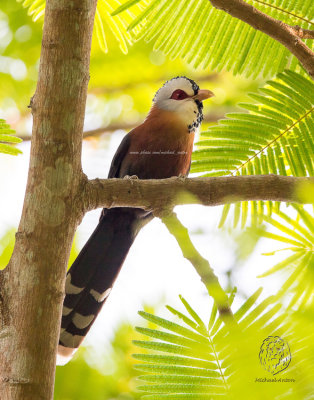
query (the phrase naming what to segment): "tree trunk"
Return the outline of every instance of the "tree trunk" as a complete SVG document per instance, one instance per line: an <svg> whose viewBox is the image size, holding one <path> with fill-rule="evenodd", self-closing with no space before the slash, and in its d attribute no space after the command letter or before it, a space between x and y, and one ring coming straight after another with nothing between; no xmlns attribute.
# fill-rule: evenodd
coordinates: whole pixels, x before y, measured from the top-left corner
<svg viewBox="0 0 314 400"><path fill-rule="evenodd" d="M82 217L82 208L80 204L80 192L85 180L81 167L81 146L86 97L89 78L89 62L92 33L97 0L47 0L46 7L38 83L31 105L34 120L29 171L24 205L13 254L8 266L0 275L0 400L31 399L52 399L53 393L56 352L61 314L65 273L71 245L75 230Z"/></svg>

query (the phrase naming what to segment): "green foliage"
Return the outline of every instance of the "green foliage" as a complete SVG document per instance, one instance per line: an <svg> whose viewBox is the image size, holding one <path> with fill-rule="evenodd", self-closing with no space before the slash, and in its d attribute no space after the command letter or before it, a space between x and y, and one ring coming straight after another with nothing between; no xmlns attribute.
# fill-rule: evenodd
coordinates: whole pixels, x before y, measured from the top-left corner
<svg viewBox="0 0 314 400"><path fill-rule="evenodd" d="M79 248L77 240L77 235L75 235L74 238L71 248L70 254L68 262L68 269L72 265L74 261L77 257L79 253Z"/></svg>
<svg viewBox="0 0 314 400"><path fill-rule="evenodd" d="M116 0L99 0L97 4L97 8L95 21L95 25L96 33L99 45L102 50L107 53L108 51L108 46L104 27L108 27L118 42L120 48L125 55L128 51L128 44L132 44L131 36L126 31L127 22L123 18L119 17L116 19L111 18L111 13L112 13L116 4L121 4ZM129 13L126 17L131 17L133 16L133 13Z"/></svg>
<svg viewBox="0 0 314 400"><path fill-rule="evenodd" d="M289 53L287 49L264 34L255 30L246 24L211 6L210 2L206 0L180 0L172 1L171 6L167 0L130 0L122 4L117 0L99 0L95 20L95 31L100 47L104 52L108 52L107 35L109 31L118 41L121 50L126 53L130 45L142 37L147 41L154 41L154 50L159 50L173 58L179 57L192 64L193 68L208 68L219 71L223 69L231 70L236 74L243 74L256 77L260 72L265 76L273 75L282 70L290 64L290 68L294 70L298 67L298 63ZM298 25L306 29L311 27L314 10L313 1L307 0L301 3L297 0L270 0L266 2L250 1L265 13L291 25ZM45 0L16 0L22 2L34 20L40 19L44 14Z"/></svg>
<svg viewBox="0 0 314 400"><path fill-rule="evenodd" d="M19 138L13 135L15 131L9 128L11 127L2 119L0 119L0 153L3 153L13 155L17 155L23 152L17 148L12 146L12 144L14 144L22 142L23 141Z"/></svg>
<svg viewBox="0 0 314 400"><path fill-rule="evenodd" d="M279 73L275 79L267 82L266 86L259 90L261 94L253 94L249 95L259 104L246 103L239 106L249 111L245 113L231 113L226 115L227 119L220 120L219 125L211 127L202 134L201 140L197 145L202 148L194 152L193 157L192 172L207 172L211 176L249 174L249 169L256 173L269 173L298 176L313 175L314 163L310 155L314 151L313 142L314 86L313 81L287 69L284 73Z"/></svg>
<svg viewBox="0 0 314 400"><path fill-rule="evenodd" d="M161 86L163 82L173 76L184 75L191 77L203 87L215 90L216 96L205 108L208 119L212 120L222 116L225 112L232 111L238 102L247 101L247 92L256 90L260 82L233 76L229 73L217 75L206 71L195 71L180 59L172 60L167 58L160 52L152 51L152 45L141 41L137 42L129 48L127 56L122 53L114 35L105 25L106 33L106 39L109 52L105 55L99 46L98 41L95 36L92 45L90 72L89 92L87 103L86 130L114 125L117 129L129 129L141 123L149 110L154 92ZM0 71L0 117L3 111L3 115L20 135L26 134L30 128L30 113L27 107L35 91L38 70L42 31L42 24L38 20L35 24L20 3L8 0L2 0L0 7L0 24L6 34L3 38L1 44L8 43L0 49L0 60L5 60L6 70ZM93 140L94 145L103 146L105 140L110 141L111 137L107 134L103 141ZM13 74L16 65L20 66L18 75Z"/></svg>
<svg viewBox="0 0 314 400"><path fill-rule="evenodd" d="M0 270L3 270L7 265L8 264L12 254L14 246L15 240L15 229L13 228L9 228L0 239Z"/></svg>
<svg viewBox="0 0 314 400"><path fill-rule="evenodd" d="M266 229L265 225L259 225L258 229L249 226L242 230L238 232L234 232L233 226L229 232L233 237L235 241L236 251L236 263L242 263L248 259L251 256L260 240L262 232Z"/></svg>
<svg viewBox="0 0 314 400"><path fill-rule="evenodd" d="M154 49L162 51L172 58L180 57L192 64L194 68L208 68L219 71L223 69L231 70L236 74L244 74L248 76L256 76L261 73L265 76L273 75L281 71L291 63L290 69L296 70L298 64L286 48L264 34L255 30L243 22L230 16L224 11L215 9L208 0L178 0L169 2L168 0L152 0L148 2L131 0L117 9L113 15L118 15L125 10L142 4L144 9L132 22L128 28L129 32L143 24L140 33L132 32L136 39L143 38L147 41L154 41ZM311 20L314 14L314 6L312 0L305 0L301 2L297 0L269 0L265 2L253 1L248 2L267 14L291 25L299 25L304 28L310 28L313 24Z"/></svg>
<svg viewBox="0 0 314 400"><path fill-rule="evenodd" d="M14 228L9 228L0 239L0 270L4 269L8 264L10 260L11 256L13 252L15 241L15 237L16 229ZM74 240L71 249L70 255L68 263L68 267L70 267L77 256L79 252L79 249L77 243L77 238L75 235Z"/></svg>
<svg viewBox="0 0 314 400"><path fill-rule="evenodd" d="M293 208L298 212L296 219L281 211L273 217L264 216L264 220L268 223L269 228L275 228L275 233L267 231L261 232L261 236L283 243L288 247L269 253L265 255L272 255L279 251L286 251L289 255L266 272L261 277L268 276L275 273L290 273L290 275L279 291L278 295L283 296L289 292L290 302L288 307L292 307L297 304L301 309L313 303L314 283L314 218L303 206L294 205Z"/></svg>
<svg viewBox="0 0 314 400"><path fill-rule="evenodd" d="M20 124L20 120L27 117L30 113L27 107L34 92L37 78L42 32L42 25L32 23L31 18L26 14L26 10L22 8L20 4L10 0L2 0L0 6L0 25L2 28L2 35L0 49L0 57L2 68L0 68L0 118L3 111L7 111L11 116L14 109L14 116L11 121L6 117L12 127L14 127L19 133L23 133Z"/></svg>
<svg viewBox="0 0 314 400"><path fill-rule="evenodd" d="M86 347L81 346L70 363L61 367L57 367L56 372L55 392L54 397L55 400L131 400L140 399L140 394L136 389L136 378L139 374L134 368L135 361L132 355L136 350L136 346L132 343L132 339L136 338L140 339L141 335L134 332L133 328L129 322L121 321L112 333L112 337L103 344L98 342L97 349L87 345ZM156 309L156 306L145 305L145 310L153 313ZM150 324L145 324L146 328Z"/></svg>
<svg viewBox="0 0 314 400"><path fill-rule="evenodd" d="M213 126L203 133L198 144L199 149L194 152L191 172L206 172L205 176L273 174L301 176L313 175L314 169L314 140L314 86L313 81L287 69L284 73L279 73L275 79L267 82L266 86L260 89L260 94L250 94L258 104L248 103L239 104L249 113L233 113L227 114L227 119L220 120L218 125ZM250 202L252 223L261 222L265 207L270 215L272 211L272 202ZM234 227L241 221L242 228L246 224L249 212L249 205L246 201L241 204L237 203L234 207ZM232 206L225 205L220 225L223 225Z"/></svg>
<svg viewBox="0 0 314 400"><path fill-rule="evenodd" d="M182 321L177 323L143 312L139 313L145 320L154 324L157 328L135 328L139 332L152 340L137 340L133 342L146 353L133 354L134 358L142 362L135 367L146 374L138 378L146 383L137 388L146 393L142 398L149 400L166 399L170 400L189 399L197 400L221 398L236 399L277 399L277 395L285 399L305 399L313 393L313 383L311 379L314 356L314 348L309 331L313 325L313 310L308 309L302 314L287 311L277 302L274 296L264 299L259 305L254 306L261 293L260 288L234 313L237 325L225 326L217 316L217 309L213 307L208 327L184 299L183 303L188 314L184 314L170 307L167 308ZM278 336L288 342L292 355L292 361L285 370L274 376L264 370L259 360L260 346L268 336ZM294 383L255 383L256 378L283 379L292 379ZM306 342L306 353L303 347Z"/></svg>
<svg viewBox="0 0 314 400"><path fill-rule="evenodd" d="M115 19L111 18L111 14L120 3L118 0L98 0L97 9L95 19L95 30L100 48L106 53L108 52L108 46L106 38L106 31L105 26L111 32L116 39L123 53L127 53L128 49L128 44L132 44L131 36L126 30L127 24L135 17L133 12L128 12L123 18L119 16ZM44 14L46 2L45 0L18 0L16 1L21 2L24 7L28 8L28 13L34 21L42 20ZM142 8L138 7L136 8L139 10Z"/></svg>

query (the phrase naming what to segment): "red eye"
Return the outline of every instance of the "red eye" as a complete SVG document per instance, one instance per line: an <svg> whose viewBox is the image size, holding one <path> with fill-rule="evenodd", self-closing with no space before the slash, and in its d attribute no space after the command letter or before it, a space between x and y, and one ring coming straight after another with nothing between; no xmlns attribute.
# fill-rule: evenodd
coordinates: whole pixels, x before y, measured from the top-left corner
<svg viewBox="0 0 314 400"><path fill-rule="evenodd" d="M188 97L189 97L183 90L179 89L178 89L174 91L171 96L171 99L180 100L182 100Z"/></svg>

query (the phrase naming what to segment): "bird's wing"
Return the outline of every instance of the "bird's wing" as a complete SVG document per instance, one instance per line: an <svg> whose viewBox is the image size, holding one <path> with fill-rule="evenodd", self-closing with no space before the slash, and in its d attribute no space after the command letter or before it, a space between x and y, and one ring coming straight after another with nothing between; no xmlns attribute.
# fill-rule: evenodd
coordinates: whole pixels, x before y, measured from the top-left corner
<svg viewBox="0 0 314 400"><path fill-rule="evenodd" d="M122 162L124 159L129 149L130 145L130 135L132 131L131 131L124 137L119 146L112 160L110 168L108 175L108 178L117 178L121 177L120 174L120 170Z"/></svg>

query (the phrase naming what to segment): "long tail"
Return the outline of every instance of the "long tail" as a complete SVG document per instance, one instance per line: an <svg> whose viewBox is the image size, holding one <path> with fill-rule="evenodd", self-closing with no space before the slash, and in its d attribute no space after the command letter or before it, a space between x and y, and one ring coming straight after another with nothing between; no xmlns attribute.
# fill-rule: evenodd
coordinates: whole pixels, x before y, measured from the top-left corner
<svg viewBox="0 0 314 400"><path fill-rule="evenodd" d="M98 225L67 273L65 289L66 296L64 300L57 363L62 364L66 362L80 345L95 320L111 290L131 246L140 228L152 219L151 214L139 209L116 208L108 210L104 210Z"/></svg>

